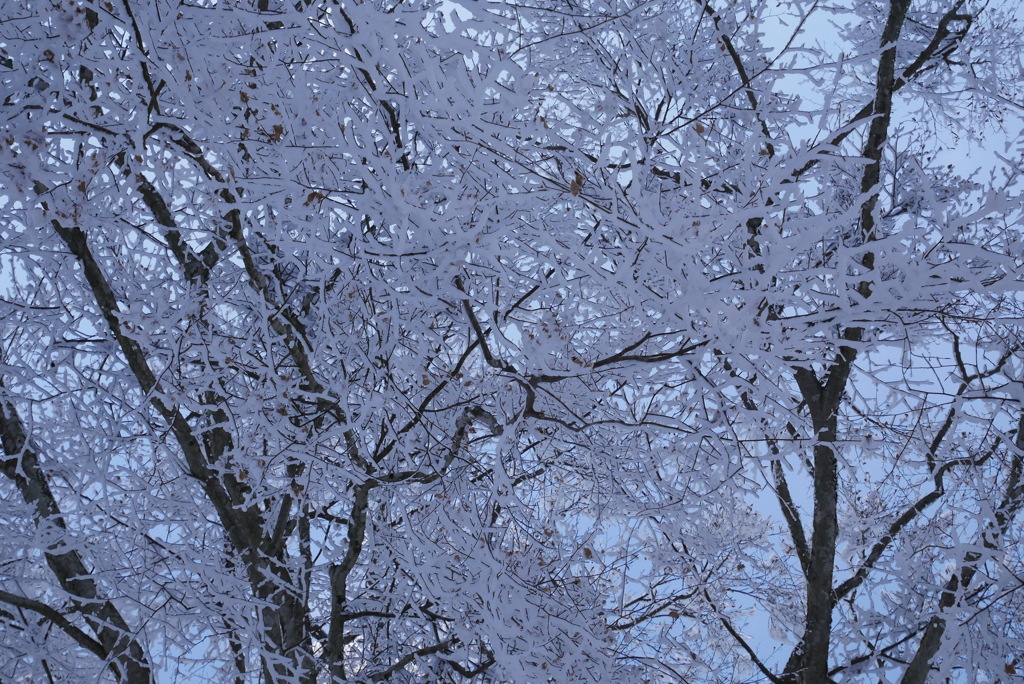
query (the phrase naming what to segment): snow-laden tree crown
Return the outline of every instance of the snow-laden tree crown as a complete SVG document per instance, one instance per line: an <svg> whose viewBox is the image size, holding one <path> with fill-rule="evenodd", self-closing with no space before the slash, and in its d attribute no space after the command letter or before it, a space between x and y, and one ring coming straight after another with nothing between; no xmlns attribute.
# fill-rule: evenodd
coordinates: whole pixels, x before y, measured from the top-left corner
<svg viewBox="0 0 1024 684"><path fill-rule="evenodd" d="M515 684L593 682L1008 682L1023 670L1024 291L1022 23L1014 2L962 0L552 0L526 1L6 0L0 15L0 676L9 682L487 682Z"/></svg>

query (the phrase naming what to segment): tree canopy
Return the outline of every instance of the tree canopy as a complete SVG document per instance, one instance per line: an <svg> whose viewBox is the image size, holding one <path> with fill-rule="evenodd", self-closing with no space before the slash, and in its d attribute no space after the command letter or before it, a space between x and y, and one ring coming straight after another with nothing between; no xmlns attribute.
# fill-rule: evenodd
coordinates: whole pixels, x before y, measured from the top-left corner
<svg viewBox="0 0 1024 684"><path fill-rule="evenodd" d="M1024 340L1023 27L1015 4L966 0L501 0L299 0L7 0L0 22L0 678L14 682L775 682L1008 682L1023 668Z"/></svg>

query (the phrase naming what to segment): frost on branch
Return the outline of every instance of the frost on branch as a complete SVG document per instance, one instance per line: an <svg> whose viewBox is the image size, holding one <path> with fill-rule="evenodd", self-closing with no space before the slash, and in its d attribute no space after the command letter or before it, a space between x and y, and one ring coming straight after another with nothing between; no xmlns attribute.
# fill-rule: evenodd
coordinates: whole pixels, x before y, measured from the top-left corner
<svg viewBox="0 0 1024 684"><path fill-rule="evenodd" d="M1019 670L1023 413L1020 74L1018 11L960 0L863 4L576 1L528 3L14 0L0 23L0 473L0 678L13 681L458 682L997 681Z"/></svg>

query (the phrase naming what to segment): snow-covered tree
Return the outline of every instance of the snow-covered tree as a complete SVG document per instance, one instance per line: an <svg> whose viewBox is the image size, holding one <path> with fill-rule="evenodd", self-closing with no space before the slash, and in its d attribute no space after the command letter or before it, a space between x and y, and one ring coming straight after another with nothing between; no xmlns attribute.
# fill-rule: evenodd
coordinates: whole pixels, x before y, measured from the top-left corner
<svg viewBox="0 0 1024 684"><path fill-rule="evenodd" d="M562 0L487 2L11 0L0 21L0 442L0 675L13 681L460 682L1000 681L1023 669L1021 506L1024 501L1024 266L1021 26L1014 7L955 0L865 2Z"/></svg>

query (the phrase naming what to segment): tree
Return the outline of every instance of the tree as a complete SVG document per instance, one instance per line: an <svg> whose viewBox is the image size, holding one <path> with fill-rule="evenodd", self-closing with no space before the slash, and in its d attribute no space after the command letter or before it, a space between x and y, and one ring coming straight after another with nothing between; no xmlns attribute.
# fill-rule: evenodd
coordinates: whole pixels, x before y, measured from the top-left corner
<svg viewBox="0 0 1024 684"><path fill-rule="evenodd" d="M620 257L608 261L629 270L648 318L670 321L708 345L685 359L690 369L647 386L663 391L644 411L681 420L693 437L685 492L652 505L650 544L668 545L681 574L655 571L637 580L641 587L678 586L668 616L694 619L686 629L666 624L647 636L649 654L681 680L706 680L733 661L772 681L882 680L923 681L932 670L967 672L965 680L996 679L1015 668L1019 638L1006 618L1018 610L1019 560L1012 551L1021 496L1020 329L1020 146L1003 167L959 174L938 149L946 138L1019 119L995 102L1015 107L1000 68L1021 62L1009 45L998 63L986 63L980 52L996 49L1009 16L986 17L965 3L914 6L896 1L863 7L860 25L838 32L832 53L812 42L810 30L849 11L841 7L790 7L794 28L769 49L760 32L774 10L756 3L722 11L700 2L681 13L637 10L599 28L575 30L562 62L577 61L552 80L570 103L590 97L597 116L578 123L565 148L593 163L587 175L612 174L620 190L594 200L618 211ZM729 484L763 511L766 490L773 493L784 538L728 512L724 499L712 511L730 530L708 544L708 530L677 502L718 491L720 479L705 476L708 462L731 469ZM778 631L774 639L743 636L744 612L757 609ZM735 644L729 653L679 649L679 640L695 635ZM650 479L679 472L662 460ZM793 478L810 496L794 496ZM688 41L655 40L682 34Z"/></svg>
<svg viewBox="0 0 1024 684"><path fill-rule="evenodd" d="M1018 22L1011 11L955 0L844 5L605 2L502 3L18 2L0 25L4 102L1 442L3 674L17 681L507 681L997 681L1018 667L1024 450L1020 142L965 169L941 148L953 141L1011 141L1020 127Z"/></svg>

